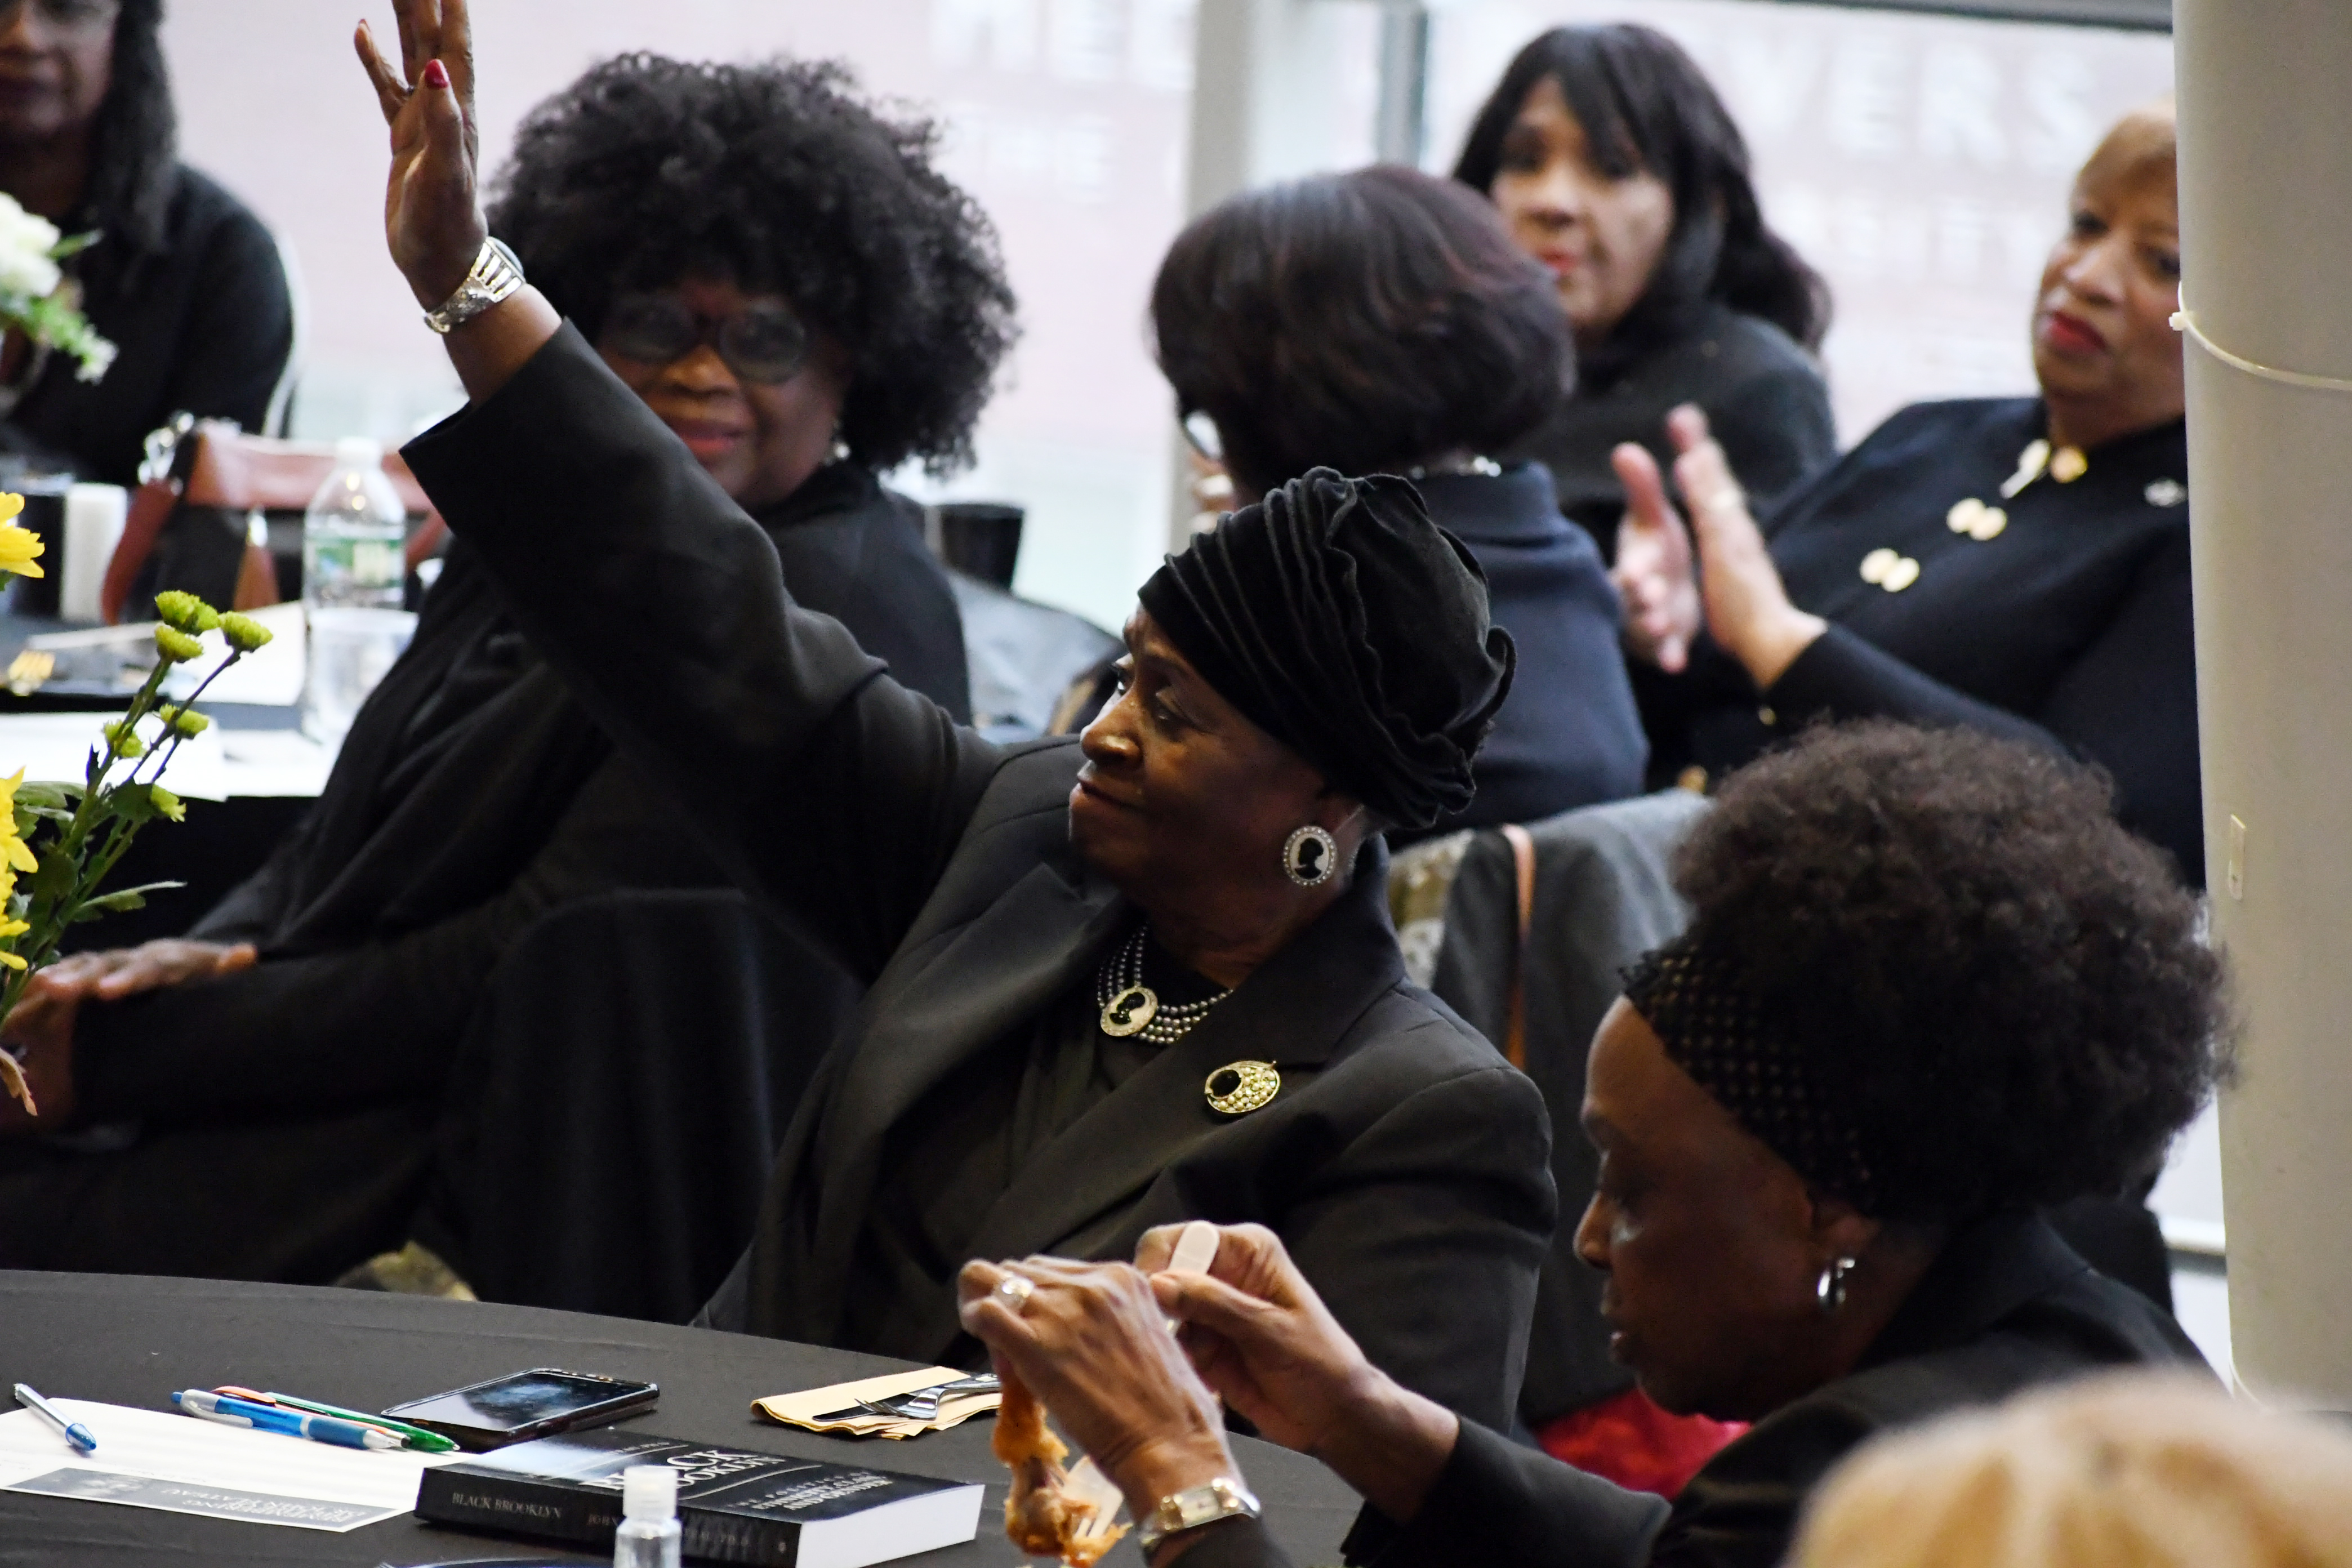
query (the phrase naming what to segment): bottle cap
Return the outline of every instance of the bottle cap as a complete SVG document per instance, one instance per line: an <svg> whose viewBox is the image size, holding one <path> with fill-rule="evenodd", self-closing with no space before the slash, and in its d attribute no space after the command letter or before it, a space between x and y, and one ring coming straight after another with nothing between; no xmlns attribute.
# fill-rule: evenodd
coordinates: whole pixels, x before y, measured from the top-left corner
<svg viewBox="0 0 2352 1568"><path fill-rule="evenodd" d="M677 1471L667 1466L631 1466L623 1471L623 1510L625 1520L658 1523L676 1519Z"/></svg>
<svg viewBox="0 0 2352 1568"><path fill-rule="evenodd" d="M383 449L381 441L370 437L343 437L335 441L335 459L339 467L361 466L380 467L383 459Z"/></svg>

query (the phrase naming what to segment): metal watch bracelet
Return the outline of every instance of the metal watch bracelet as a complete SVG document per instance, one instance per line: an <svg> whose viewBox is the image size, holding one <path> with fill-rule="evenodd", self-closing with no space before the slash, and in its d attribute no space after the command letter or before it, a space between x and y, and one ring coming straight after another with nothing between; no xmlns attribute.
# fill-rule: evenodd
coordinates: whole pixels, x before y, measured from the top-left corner
<svg viewBox="0 0 2352 1568"><path fill-rule="evenodd" d="M1219 1477L1206 1483L1164 1497L1148 1518L1139 1522L1138 1544L1147 1557L1168 1537L1232 1517L1260 1518L1261 1503L1235 1478Z"/></svg>
<svg viewBox="0 0 2352 1568"><path fill-rule="evenodd" d="M476 256L467 276L455 292L438 307L424 313L425 323L436 332L444 335L509 298L523 286L524 277L520 264L510 248L496 237L486 237Z"/></svg>

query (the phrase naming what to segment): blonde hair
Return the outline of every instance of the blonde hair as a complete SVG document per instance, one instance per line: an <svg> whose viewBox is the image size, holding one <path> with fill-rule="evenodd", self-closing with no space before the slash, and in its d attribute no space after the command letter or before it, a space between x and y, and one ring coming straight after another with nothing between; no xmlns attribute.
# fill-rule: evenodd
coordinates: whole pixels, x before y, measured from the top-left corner
<svg viewBox="0 0 2352 1568"><path fill-rule="evenodd" d="M2269 1414L2231 1401L2211 1384L2175 1376L2110 1376L2023 1396L2000 1408L1949 1418L1870 1444L1832 1475L1809 1505L1790 1563L1800 1568L2352 1568L2352 1435L2315 1419Z"/></svg>

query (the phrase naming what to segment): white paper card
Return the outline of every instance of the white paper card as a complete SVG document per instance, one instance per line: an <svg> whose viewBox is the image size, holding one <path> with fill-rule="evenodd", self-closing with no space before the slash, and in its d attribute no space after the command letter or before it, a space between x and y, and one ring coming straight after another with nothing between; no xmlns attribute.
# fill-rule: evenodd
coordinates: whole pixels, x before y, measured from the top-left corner
<svg viewBox="0 0 2352 1568"><path fill-rule="evenodd" d="M28 1410L0 1415L0 1489L81 1499L263 1523L341 1532L413 1511L424 1468L463 1459L467 1455L358 1451L293 1436L241 1429L174 1414L87 1401L51 1399L52 1405L89 1429L99 1445L96 1453L79 1456Z"/></svg>

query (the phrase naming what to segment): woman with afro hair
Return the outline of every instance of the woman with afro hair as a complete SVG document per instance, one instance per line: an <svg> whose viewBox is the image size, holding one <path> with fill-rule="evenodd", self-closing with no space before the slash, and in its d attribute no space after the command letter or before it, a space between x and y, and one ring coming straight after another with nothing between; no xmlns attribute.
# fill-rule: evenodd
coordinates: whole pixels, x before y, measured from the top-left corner
<svg viewBox="0 0 2352 1568"><path fill-rule="evenodd" d="M614 900L649 889L740 900L690 831L574 700L522 633L461 536L424 609L414 643L360 713L318 807L267 865L179 940L79 957L53 968L11 1025L44 1108L39 1125L113 1129L73 1146L0 1136L0 1266L327 1280L421 1233L486 1295L652 1316L689 1313L743 1243L768 1151L754 1114L737 1182L722 1179L710 1151L744 1122L713 1053L762 1054L766 1029L790 1027L789 1059L812 1058L854 991L827 957L747 915L719 921L717 946L669 920L644 931ZM993 232L971 198L930 167L934 127L876 112L835 64L711 65L636 54L605 62L529 114L493 193L492 228L699 463L700 473L764 528L800 600L842 622L897 678L961 720L971 709L960 618L947 577L925 548L919 509L877 476L915 459L941 471L969 460L972 429L1014 327ZM532 1260L559 1254L552 1216L513 1188L574 1134L602 1083L634 1104L648 1071L674 1075L688 1152L669 1165L700 1191L741 1189L742 1214L716 1200L682 1205L668 1274L585 1267L559 1285ZM533 931L589 906L613 915L599 946L533 945L528 976L500 967ZM703 1040L705 1052L630 1057L655 1031L603 1010L616 986L637 1005L665 1005L662 1041ZM550 1124L482 1138L473 1123L488 1103L530 1108ZM788 1109L793 1073L770 1060L751 1074ZM455 1106L428 1176L438 1106ZM530 1226L520 1239L483 1240L495 1225ZM541 1044L519 1058L518 1029Z"/></svg>

